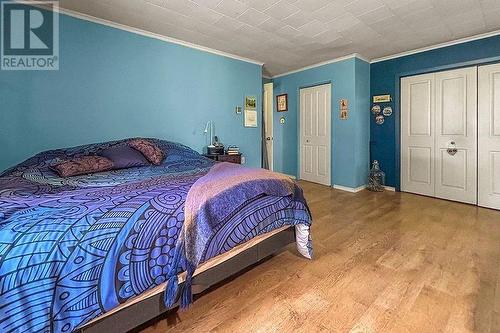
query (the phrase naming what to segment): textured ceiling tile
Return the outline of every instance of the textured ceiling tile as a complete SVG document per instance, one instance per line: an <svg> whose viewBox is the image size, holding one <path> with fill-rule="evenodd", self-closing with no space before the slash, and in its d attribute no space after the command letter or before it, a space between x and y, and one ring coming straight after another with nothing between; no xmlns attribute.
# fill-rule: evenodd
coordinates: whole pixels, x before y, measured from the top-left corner
<svg viewBox="0 0 500 333"><path fill-rule="evenodd" d="M298 29L301 32L305 35L308 36L312 37L317 35L328 30L329 29L328 25L324 23L317 20L314 20L307 23Z"/></svg>
<svg viewBox="0 0 500 333"><path fill-rule="evenodd" d="M328 23L329 28L333 29L340 32L350 29L352 27L357 25L361 23L362 22L351 14L348 13L344 15L335 19Z"/></svg>
<svg viewBox="0 0 500 333"><path fill-rule="evenodd" d="M212 9L216 7L222 1L220 0L189 0L196 3L200 5L205 7L212 8Z"/></svg>
<svg viewBox="0 0 500 333"><path fill-rule="evenodd" d="M285 23L295 28L298 28L311 21L313 18L311 14L303 12L304 11L300 11L296 13L291 15L283 20Z"/></svg>
<svg viewBox="0 0 500 333"><path fill-rule="evenodd" d="M493 30L500 29L500 7L499 9L493 10L484 11L485 22L487 26L488 29Z"/></svg>
<svg viewBox="0 0 500 333"><path fill-rule="evenodd" d="M296 7L297 7L307 12L313 12L325 6L331 2L331 0L298 0L293 3Z"/></svg>
<svg viewBox="0 0 500 333"><path fill-rule="evenodd" d="M248 8L242 15L237 18L238 20L250 25L257 26L270 18L269 16L255 9L251 8Z"/></svg>
<svg viewBox="0 0 500 333"><path fill-rule="evenodd" d="M273 5L280 1L281 0L239 0L244 3L245 3L249 6L260 11L263 11L267 9Z"/></svg>
<svg viewBox="0 0 500 333"><path fill-rule="evenodd" d="M453 15L466 12L474 9L480 7L479 0L434 0L433 5L441 14L446 15Z"/></svg>
<svg viewBox="0 0 500 333"><path fill-rule="evenodd" d="M484 11L489 10L495 10L500 9L500 1L498 0L480 0L480 4L482 8ZM500 17L499 20L500 22Z"/></svg>
<svg viewBox="0 0 500 333"><path fill-rule="evenodd" d="M342 38L341 34L337 32L334 30L327 30L315 36L314 35L314 40L317 41L322 44L329 44L333 42Z"/></svg>
<svg viewBox="0 0 500 333"><path fill-rule="evenodd" d="M291 4L284 0L281 0L281 1L277 3L271 7L266 10L265 13L277 19L282 20L291 15L299 11L300 11L300 9Z"/></svg>
<svg viewBox="0 0 500 333"><path fill-rule="evenodd" d="M422 11L416 12L412 14L402 17L403 22L405 22L410 28L419 29L426 27L438 25L441 20L441 18L439 14L434 8L430 8Z"/></svg>
<svg viewBox="0 0 500 333"><path fill-rule="evenodd" d="M398 16L401 17L419 12L425 10L434 8L432 4L429 0L413 0L410 2L398 5L397 1L393 4L388 4L389 8Z"/></svg>
<svg viewBox="0 0 500 333"><path fill-rule="evenodd" d="M283 22L273 18L270 18L259 25L258 27L263 30L270 32L274 32L285 25Z"/></svg>
<svg viewBox="0 0 500 333"><path fill-rule="evenodd" d="M236 0L223 0L216 6L215 10L225 15L235 18L239 16L248 9L248 6L245 4Z"/></svg>
<svg viewBox="0 0 500 333"><path fill-rule="evenodd" d="M360 16L366 13L374 10L384 5L384 3L379 0L354 0L354 1L350 3L345 6L346 11L347 11L355 16Z"/></svg>
<svg viewBox="0 0 500 333"><path fill-rule="evenodd" d="M374 10L360 16L357 18L366 24L371 25L371 24L375 24L378 22L384 21L384 20L393 18L395 16L394 13L386 6L384 5Z"/></svg>
<svg viewBox="0 0 500 333"><path fill-rule="evenodd" d="M343 6L335 2L333 2L328 5L321 8L312 13L313 17L321 21L326 22L332 21L334 19L346 14L347 12Z"/></svg>
<svg viewBox="0 0 500 333"><path fill-rule="evenodd" d="M297 30L290 26L287 25L283 27L276 31L277 34L283 37L296 37L302 34Z"/></svg>
<svg viewBox="0 0 500 333"><path fill-rule="evenodd" d="M223 15L215 24L215 26L217 26L228 31L229 32L237 30L237 29L243 25L243 23L237 20L227 16Z"/></svg>

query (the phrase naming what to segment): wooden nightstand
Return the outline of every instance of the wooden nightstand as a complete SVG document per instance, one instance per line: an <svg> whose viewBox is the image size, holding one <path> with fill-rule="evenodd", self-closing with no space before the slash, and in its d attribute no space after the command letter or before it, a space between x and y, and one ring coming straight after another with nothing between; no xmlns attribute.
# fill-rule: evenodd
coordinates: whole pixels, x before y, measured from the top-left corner
<svg viewBox="0 0 500 333"><path fill-rule="evenodd" d="M222 162L226 162L238 164L241 164L241 154L233 155L224 154L214 155L205 154L202 156L212 159L216 161Z"/></svg>

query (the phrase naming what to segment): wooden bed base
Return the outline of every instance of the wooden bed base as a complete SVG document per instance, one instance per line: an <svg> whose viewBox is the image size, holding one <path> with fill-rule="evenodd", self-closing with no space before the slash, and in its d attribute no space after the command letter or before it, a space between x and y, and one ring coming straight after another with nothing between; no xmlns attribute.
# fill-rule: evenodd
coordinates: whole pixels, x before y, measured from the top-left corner
<svg viewBox="0 0 500 333"><path fill-rule="evenodd" d="M251 247L239 253L233 257L197 275L193 279L193 293L200 293L212 286L232 276L248 267L277 252L289 244L295 242L295 228L287 228ZM164 307L163 293L159 293L124 308L101 319L94 320L76 331L82 333L104 332L108 333L115 332L125 332L133 329L153 319L170 310L177 308L178 304L170 308Z"/></svg>

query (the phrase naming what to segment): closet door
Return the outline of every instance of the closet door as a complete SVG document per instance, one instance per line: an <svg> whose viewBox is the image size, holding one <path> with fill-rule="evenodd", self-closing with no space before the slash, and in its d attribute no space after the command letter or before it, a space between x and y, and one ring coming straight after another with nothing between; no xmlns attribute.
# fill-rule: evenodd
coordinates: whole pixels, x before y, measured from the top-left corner
<svg viewBox="0 0 500 333"><path fill-rule="evenodd" d="M477 78L477 67L435 73L436 90L435 141L435 197L473 204L477 204Z"/></svg>
<svg viewBox="0 0 500 333"><path fill-rule="evenodd" d="M425 74L401 79L401 187L402 191L410 192L425 195L434 196L434 171L435 167L434 162L435 147L434 136L434 74Z"/></svg>
<svg viewBox="0 0 500 333"><path fill-rule="evenodd" d="M478 148L479 170L478 205L496 209L500 209L500 64L496 64L479 68L479 98L478 131L479 143Z"/></svg>

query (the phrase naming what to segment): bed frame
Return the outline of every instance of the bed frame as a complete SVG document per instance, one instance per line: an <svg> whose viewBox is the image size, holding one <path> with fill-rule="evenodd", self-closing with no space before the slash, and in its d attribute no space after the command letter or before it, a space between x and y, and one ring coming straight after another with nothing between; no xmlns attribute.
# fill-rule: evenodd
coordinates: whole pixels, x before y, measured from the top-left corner
<svg viewBox="0 0 500 333"><path fill-rule="evenodd" d="M269 256L276 253L288 245L295 242L295 228L287 228L243 251L231 258L195 276L192 283L193 293L198 294L230 277L250 266L255 264ZM178 302L172 308L166 308L163 301L163 292L151 296L100 319L95 320L79 328L76 332L84 333L103 332L109 333L114 332L125 332L133 329L171 310L177 308Z"/></svg>

